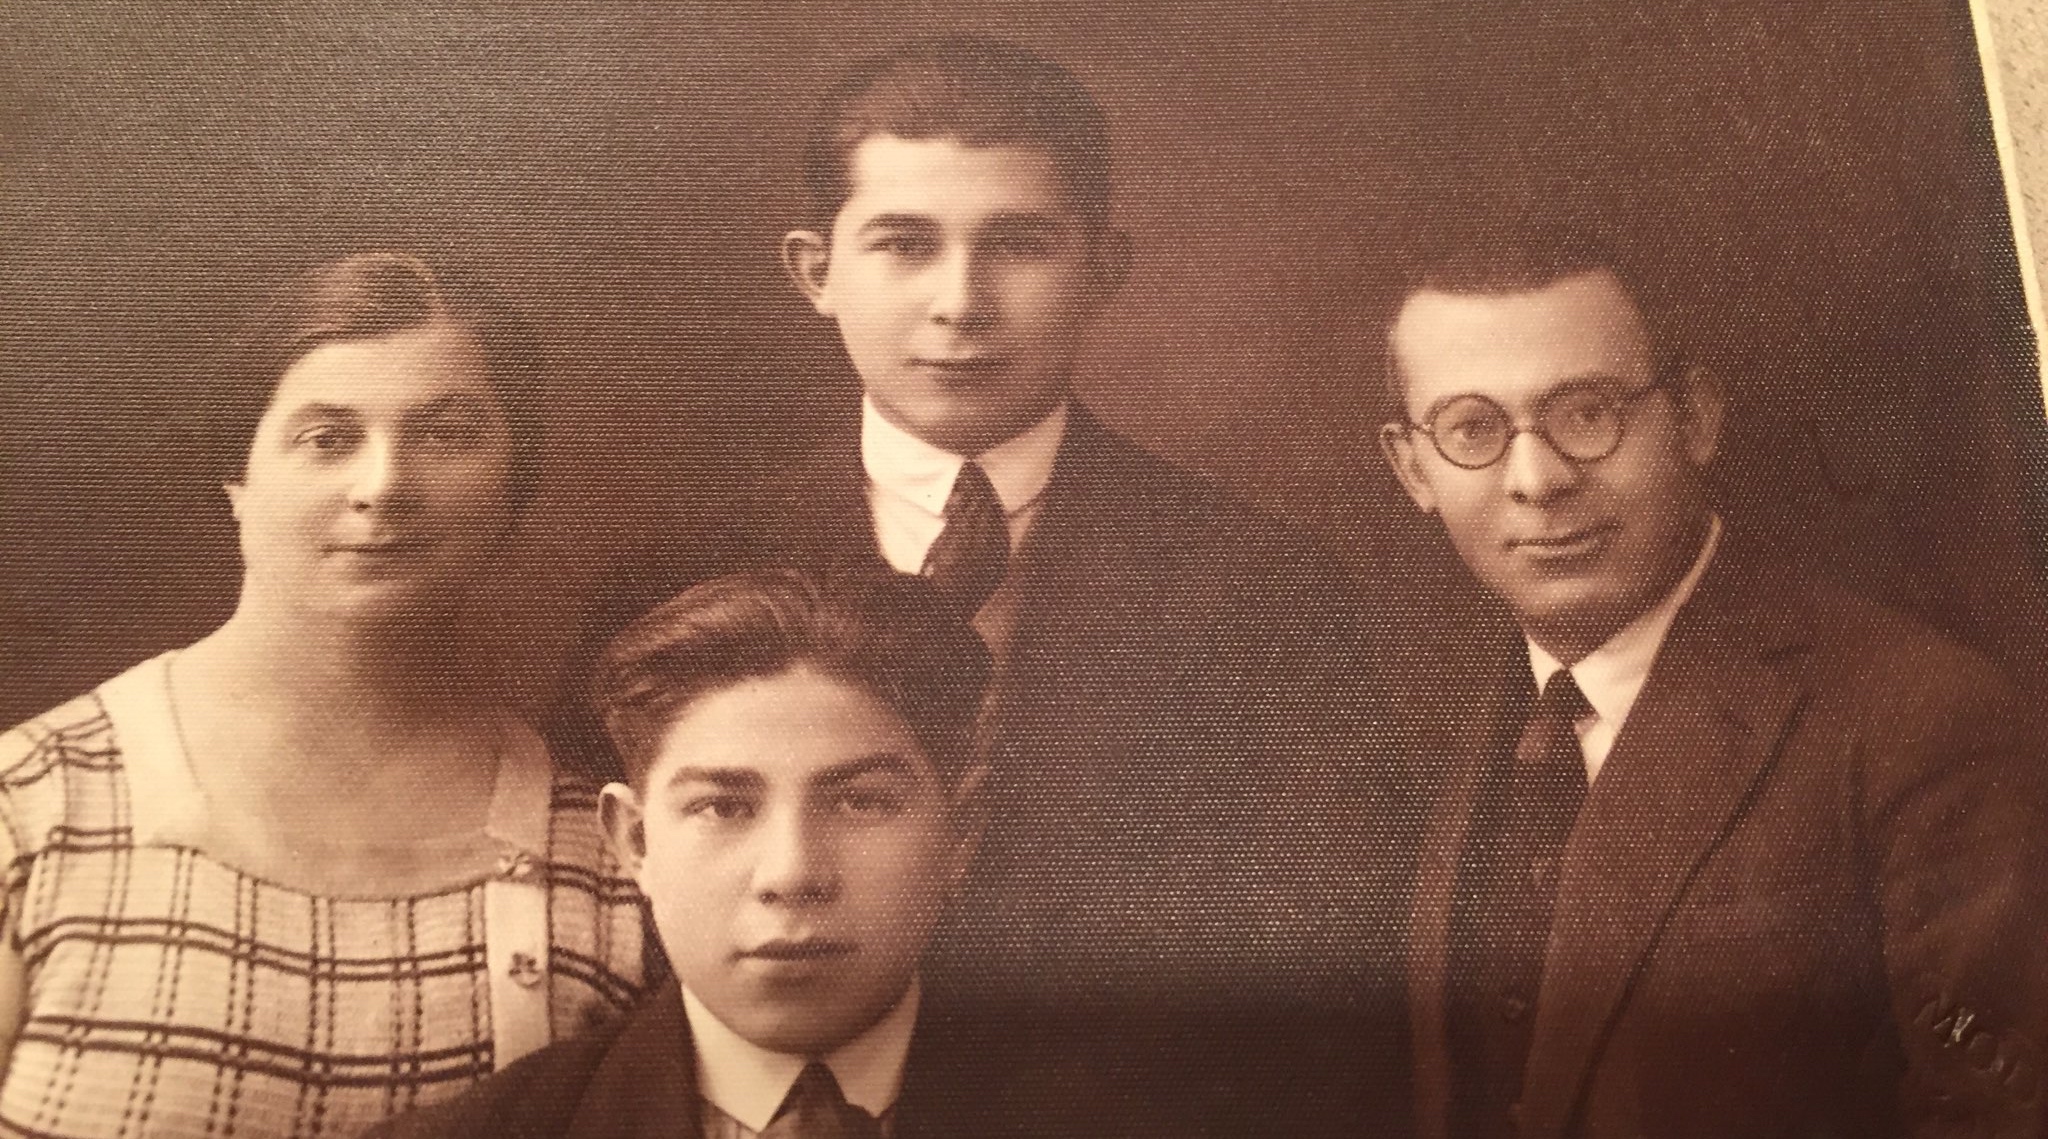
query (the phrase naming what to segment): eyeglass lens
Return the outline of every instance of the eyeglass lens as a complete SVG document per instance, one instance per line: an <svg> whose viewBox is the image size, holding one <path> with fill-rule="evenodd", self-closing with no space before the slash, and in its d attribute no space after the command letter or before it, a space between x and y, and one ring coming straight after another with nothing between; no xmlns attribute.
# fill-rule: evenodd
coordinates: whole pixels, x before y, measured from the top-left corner
<svg viewBox="0 0 2048 1139"><path fill-rule="evenodd" d="M1623 427L1622 405L1625 397L1603 386L1565 388L1544 399L1537 409L1535 430L1568 459L1590 461L1606 457L1619 445ZM1512 417L1499 404L1484 396L1468 394L1440 408L1427 425L1432 440L1447 460L1472 469L1490 465L1503 457L1515 433Z"/></svg>

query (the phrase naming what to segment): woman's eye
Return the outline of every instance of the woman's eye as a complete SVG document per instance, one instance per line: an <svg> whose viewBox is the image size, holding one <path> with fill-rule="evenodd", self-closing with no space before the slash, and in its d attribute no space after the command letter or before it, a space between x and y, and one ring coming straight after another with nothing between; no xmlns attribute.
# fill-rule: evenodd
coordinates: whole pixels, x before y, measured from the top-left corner
<svg viewBox="0 0 2048 1139"><path fill-rule="evenodd" d="M355 432L337 425L323 424L303 429L293 437L293 444L298 447L307 448L319 453L335 453L344 450L354 442Z"/></svg>

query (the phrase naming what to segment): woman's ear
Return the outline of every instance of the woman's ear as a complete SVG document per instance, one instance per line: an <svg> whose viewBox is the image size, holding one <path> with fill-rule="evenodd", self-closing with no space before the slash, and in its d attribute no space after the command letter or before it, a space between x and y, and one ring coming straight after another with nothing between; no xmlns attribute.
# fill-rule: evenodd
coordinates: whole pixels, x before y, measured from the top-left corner
<svg viewBox="0 0 2048 1139"><path fill-rule="evenodd" d="M815 230L799 229L790 231L781 240L781 257L785 270L794 285L820 315L831 317L831 307L827 294L830 265L831 242L830 237Z"/></svg>
<svg viewBox="0 0 2048 1139"><path fill-rule="evenodd" d="M629 876L637 878L646 854L644 809L636 792L626 784L613 782L602 787L599 804L600 820L612 850Z"/></svg>

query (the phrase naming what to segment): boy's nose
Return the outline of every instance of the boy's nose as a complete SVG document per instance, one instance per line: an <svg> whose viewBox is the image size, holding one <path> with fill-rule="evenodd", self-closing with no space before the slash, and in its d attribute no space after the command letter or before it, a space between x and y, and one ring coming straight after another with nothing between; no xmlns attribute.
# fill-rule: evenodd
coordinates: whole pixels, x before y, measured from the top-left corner
<svg viewBox="0 0 2048 1139"><path fill-rule="evenodd" d="M786 817L770 821L761 831L754 874L754 888L757 898L767 904L796 905L814 904L836 900L841 890L840 876L828 840L800 818Z"/></svg>
<svg viewBox="0 0 2048 1139"><path fill-rule="evenodd" d="M934 322L962 328L976 328L986 325L992 319L993 311L980 259L969 251L959 251L942 258L931 270L934 276L930 313Z"/></svg>

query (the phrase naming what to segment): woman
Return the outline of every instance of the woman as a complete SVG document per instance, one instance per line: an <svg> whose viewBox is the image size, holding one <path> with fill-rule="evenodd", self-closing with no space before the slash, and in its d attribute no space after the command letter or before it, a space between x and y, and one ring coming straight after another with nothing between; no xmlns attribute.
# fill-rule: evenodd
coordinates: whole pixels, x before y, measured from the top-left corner
<svg viewBox="0 0 2048 1139"><path fill-rule="evenodd" d="M224 487L239 528L246 573L234 615L201 641L147 662L0 738L0 841L7 951L0 958L0 1033L7 1034L0 1129L52 1136L349 1135L392 1113L449 1096L553 1038L608 1019L634 998L641 980L641 902L604 852L592 788L554 774L539 739L505 706L487 664L462 649L466 598L489 579L536 479L540 451L535 365L516 326L481 292L440 276L414 257L373 252L329 263L292 283L239 341L233 378L253 397L245 460Z"/></svg>

